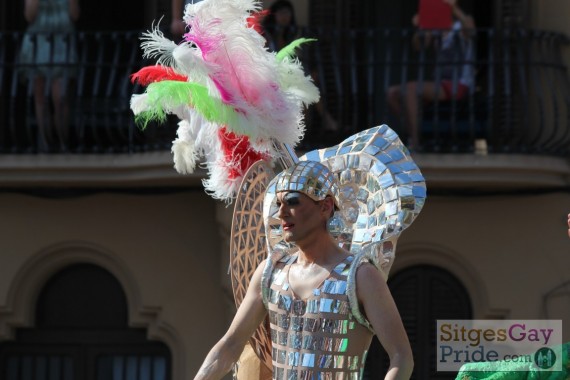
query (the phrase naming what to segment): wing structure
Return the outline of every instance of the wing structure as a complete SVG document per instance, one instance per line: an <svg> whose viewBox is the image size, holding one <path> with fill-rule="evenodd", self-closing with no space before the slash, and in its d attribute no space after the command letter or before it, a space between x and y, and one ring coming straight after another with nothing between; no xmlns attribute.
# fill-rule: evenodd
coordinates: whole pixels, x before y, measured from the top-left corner
<svg viewBox="0 0 570 380"><path fill-rule="evenodd" d="M250 280L255 270L267 257L266 243L263 220L263 204L264 194L268 184L275 174L271 168L263 161L258 161L248 170L242 181L239 194L235 202L232 224L230 243L230 273L234 298L237 308L241 304L248 288ZM267 317L264 322L256 331L250 340L250 344L260 359L267 367L271 369L271 342Z"/></svg>

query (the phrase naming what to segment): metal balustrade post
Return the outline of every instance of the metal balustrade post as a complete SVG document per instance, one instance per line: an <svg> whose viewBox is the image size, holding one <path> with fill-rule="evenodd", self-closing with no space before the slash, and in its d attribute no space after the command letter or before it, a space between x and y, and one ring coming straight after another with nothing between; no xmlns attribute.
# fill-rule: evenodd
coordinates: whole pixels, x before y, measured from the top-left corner
<svg viewBox="0 0 570 380"><path fill-rule="evenodd" d="M538 54L534 54L535 57L530 61L531 74L537 99L536 103L538 108L538 122L534 138L529 132L529 145L534 147L538 146L544 130L545 128L545 101L543 93L541 75L540 76L541 62L539 57L542 52L541 42L543 37L541 33L536 32L532 34L533 43L530 46L538 45Z"/></svg>
<svg viewBox="0 0 570 380"><path fill-rule="evenodd" d="M550 135L546 136L541 146L542 149L546 149L546 147L550 146L554 143L559 127L560 117L558 104L556 94L557 84L554 78L554 74L557 69L557 66L555 62L552 58L552 53L554 49L555 36L554 33L548 33L545 39L544 50L544 57L548 60L544 66L545 68L545 77L550 94L549 98L551 99L550 103L552 114L552 121Z"/></svg>
<svg viewBox="0 0 570 380"><path fill-rule="evenodd" d="M494 122L495 102L495 67L496 63L495 58L495 50L496 48L495 43L496 35L492 29L488 29L487 34L488 47L487 54L488 55L486 68L487 70L487 93L486 95L487 99L486 103L487 107L487 137L493 137L496 133L496 126ZM499 149L494 145L496 140L493 138L491 146L490 145L491 151Z"/></svg>
<svg viewBox="0 0 570 380"><path fill-rule="evenodd" d="M530 113L529 94L527 82L527 68L528 64L527 59L528 56L525 52L527 46L527 35L524 30L518 29L516 32L514 45L516 49L516 66L518 73L518 85L519 91L517 91L517 96L520 96L522 107L521 111L522 115L520 122L521 131L530 131ZM519 133L515 141L520 145L523 152L529 150L523 138L524 134Z"/></svg>
<svg viewBox="0 0 570 380"><path fill-rule="evenodd" d="M383 92L383 99L385 99L381 104L382 113L383 117L387 119L388 113L388 100L387 98L388 94L388 90L390 86L391 70L392 66L391 64L393 55L392 53L393 49L392 48L393 44L392 44L390 39L391 35L391 29L385 29L382 34L386 42L387 40L386 48L384 52L384 59L382 65L384 71Z"/></svg>

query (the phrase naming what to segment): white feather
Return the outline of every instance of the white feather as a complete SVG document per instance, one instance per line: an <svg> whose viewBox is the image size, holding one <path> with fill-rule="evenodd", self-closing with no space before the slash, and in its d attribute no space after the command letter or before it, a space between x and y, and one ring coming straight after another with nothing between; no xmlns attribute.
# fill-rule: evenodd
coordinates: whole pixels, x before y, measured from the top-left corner
<svg viewBox="0 0 570 380"><path fill-rule="evenodd" d="M174 63L173 52L177 46L176 42L167 39L159 28L159 23L158 23L150 29L152 30L142 33L141 41L142 39L141 47L143 50L143 58L157 58L157 63L166 66L172 67Z"/></svg>
<svg viewBox="0 0 570 380"><path fill-rule="evenodd" d="M130 107L134 114L137 115L149 109L148 103L147 102L148 98L148 94L135 94L131 96L130 105Z"/></svg>
<svg viewBox="0 0 570 380"><path fill-rule="evenodd" d="M208 63L203 60L200 50L188 43L184 43L179 45L173 50L172 54L174 61L174 66L175 70L187 76L188 77L188 81L205 85L209 82L208 77L214 70Z"/></svg>
<svg viewBox="0 0 570 380"><path fill-rule="evenodd" d="M193 142L177 139L173 141L172 148L174 167L177 172L181 174L186 174L193 173L195 169L197 158Z"/></svg>
<svg viewBox="0 0 570 380"><path fill-rule="evenodd" d="M277 77L282 88L305 105L307 105L318 102L320 98L319 90L312 81L310 77L306 76L302 68L296 59L293 61L286 58L277 67Z"/></svg>

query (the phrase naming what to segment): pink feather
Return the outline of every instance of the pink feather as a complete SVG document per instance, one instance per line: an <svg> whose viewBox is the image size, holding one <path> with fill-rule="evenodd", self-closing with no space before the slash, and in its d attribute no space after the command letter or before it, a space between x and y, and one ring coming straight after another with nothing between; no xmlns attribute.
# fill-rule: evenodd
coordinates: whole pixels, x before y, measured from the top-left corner
<svg viewBox="0 0 570 380"><path fill-rule="evenodd" d="M280 93L276 84L271 80L272 76L270 71L260 70L260 62L256 61L251 49L256 49L246 43L240 44L239 37L236 42L236 35L229 35L230 31L225 28L228 24L217 18L205 22L198 18L194 18L191 25L190 32L185 35L186 40L195 44L201 51L204 60L217 66L217 70L210 77L215 84L223 100L240 108L240 100L253 107L258 107L262 97L265 104L269 101L280 103ZM239 25L245 30L244 25Z"/></svg>

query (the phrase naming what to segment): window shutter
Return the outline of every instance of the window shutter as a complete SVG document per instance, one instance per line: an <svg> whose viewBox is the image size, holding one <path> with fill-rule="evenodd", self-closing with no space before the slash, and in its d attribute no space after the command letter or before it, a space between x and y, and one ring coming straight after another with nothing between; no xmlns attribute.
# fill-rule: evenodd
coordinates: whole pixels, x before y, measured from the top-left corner
<svg viewBox="0 0 570 380"><path fill-rule="evenodd" d="M454 379L456 374L436 372L436 320L441 319L472 319L471 303L468 293L461 283L450 273L438 267L423 265L408 268L394 275L388 282L391 291L409 338L414 357L415 365L412 379L421 380L435 380ZM364 378L369 380L381 378L385 373L389 365L388 356L375 338L367 360Z"/></svg>

